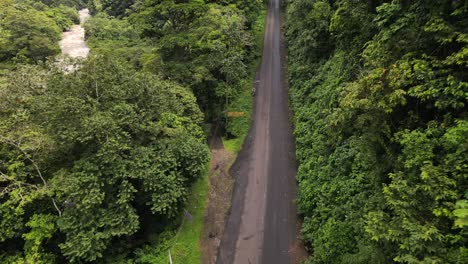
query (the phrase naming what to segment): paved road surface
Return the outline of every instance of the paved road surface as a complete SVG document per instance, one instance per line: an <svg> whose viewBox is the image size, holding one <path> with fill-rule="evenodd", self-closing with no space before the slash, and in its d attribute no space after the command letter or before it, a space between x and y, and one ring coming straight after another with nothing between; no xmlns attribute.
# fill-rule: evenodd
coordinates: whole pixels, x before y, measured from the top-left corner
<svg viewBox="0 0 468 264"><path fill-rule="evenodd" d="M295 181L296 167L294 161L294 146L289 119L288 96L284 85L282 65L280 9L280 0L270 0L266 26L264 48L261 68L258 77L260 82L256 92L253 117L254 121L250 132L236 162L230 172L237 179L232 201L232 205L225 232L219 251L217 264L257 264L261 263L270 264L278 264L297 263L297 254L302 254L297 238L297 220L294 206L292 201L295 196Z"/></svg>

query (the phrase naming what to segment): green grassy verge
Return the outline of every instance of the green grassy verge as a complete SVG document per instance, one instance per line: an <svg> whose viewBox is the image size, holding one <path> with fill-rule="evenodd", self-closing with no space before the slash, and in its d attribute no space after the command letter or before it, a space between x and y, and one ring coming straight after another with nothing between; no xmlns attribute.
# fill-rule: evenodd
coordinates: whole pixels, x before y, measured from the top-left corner
<svg viewBox="0 0 468 264"><path fill-rule="evenodd" d="M207 169L207 173L192 186L191 194L188 201L187 211L191 214L193 218L192 221L185 220L183 223L181 228L174 239L174 243L171 249L172 257L174 263L201 263L201 251L199 243L203 226L204 214L208 202L209 178L209 172Z"/></svg>
<svg viewBox="0 0 468 264"><path fill-rule="evenodd" d="M242 116L227 118L227 129L236 137L231 139L223 138L223 142L225 149L237 154L241 148L245 138L249 131L251 123L251 119L253 107L253 103L251 91L253 82L259 65L260 65L263 46L265 25L266 21L266 15L267 11L263 10L253 26L253 31L256 50L255 58L249 66L249 74L242 84L242 90L238 97L233 100L227 109L227 112L241 112L246 113Z"/></svg>
<svg viewBox="0 0 468 264"><path fill-rule="evenodd" d="M224 148L234 153L238 153L249 130L251 124L252 106L252 101L251 88L252 82L249 80L245 80L243 84L243 89L241 93L232 103L227 110L229 112L245 112L244 116L234 117L228 118L227 122L227 128L232 134L237 137L230 139L223 138Z"/></svg>
<svg viewBox="0 0 468 264"><path fill-rule="evenodd" d="M257 51L260 59L261 59L262 51L263 50L264 38L266 19L267 12L267 8L265 5L265 7L261 12L253 26L253 30L254 38L257 48L258 47Z"/></svg>
<svg viewBox="0 0 468 264"><path fill-rule="evenodd" d="M143 247L135 252L137 257L133 263L158 264L165 264L169 263L168 251L170 250L173 263L191 263L196 264L201 263L201 250L199 243L203 226L204 215L208 200L209 182L209 164L207 164L206 171L203 176L192 185L185 209L193 216L191 221L181 214L181 224L177 230L172 229L164 232L154 237L152 243Z"/></svg>

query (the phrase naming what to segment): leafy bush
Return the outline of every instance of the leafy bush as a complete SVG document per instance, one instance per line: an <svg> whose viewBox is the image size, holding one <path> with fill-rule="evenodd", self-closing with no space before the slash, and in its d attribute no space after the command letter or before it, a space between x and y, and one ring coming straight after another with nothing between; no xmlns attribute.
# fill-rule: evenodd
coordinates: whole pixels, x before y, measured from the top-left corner
<svg viewBox="0 0 468 264"><path fill-rule="evenodd" d="M465 29L468 24L466 4L461 1L315 1L291 0L288 6L287 36L289 47L289 67L298 159L300 163L298 172L299 188L298 207L304 218L303 237L311 245L313 252L309 263L465 263L468 245L466 225L460 225L464 220L463 202L467 196L468 183L466 114L467 94L466 34Z"/></svg>
<svg viewBox="0 0 468 264"><path fill-rule="evenodd" d="M2 49L0 49L0 61L8 60L15 58L20 61L31 61L36 62L59 53L58 41L60 40L60 35L61 31L53 19L42 12L27 6L15 5L13 1L8 0L0 4L0 17L3 17L0 21L0 32L4 32L0 38L0 45L2 45Z"/></svg>
<svg viewBox="0 0 468 264"><path fill-rule="evenodd" d="M54 20L61 29L63 31L68 30L75 24L79 24L80 22L79 14L78 14L77 10L71 7L61 6L53 8L47 10L46 14Z"/></svg>
<svg viewBox="0 0 468 264"><path fill-rule="evenodd" d="M153 214L163 221L174 217L187 197L190 184L204 172L209 155L200 124L204 119L191 92L173 83L162 81L149 74L138 73L124 63L104 57L95 57L86 62L76 72L65 74L58 69L46 72L40 69L28 67L14 74L6 88L2 89L1 117L0 158L1 183L4 190L0 196L2 216L1 220L0 245L10 244L20 248L23 243L11 243L18 240L25 242L24 259L33 259L35 263L48 263L65 258L72 262L93 261L102 257L117 237L132 237L142 226L140 220L143 215ZM27 233L33 223L41 233ZM51 245L60 246L60 254ZM47 221L38 221L47 216Z"/></svg>
<svg viewBox="0 0 468 264"><path fill-rule="evenodd" d="M31 62L35 63L46 60L46 58L56 55L60 52L58 42L61 38L61 32L68 29L74 24L79 23L79 17L76 9L62 5L51 8L41 3L33 3L23 2L17 3L13 0L5 0L0 5L0 45L0 62L14 60L18 62L26 63Z"/></svg>

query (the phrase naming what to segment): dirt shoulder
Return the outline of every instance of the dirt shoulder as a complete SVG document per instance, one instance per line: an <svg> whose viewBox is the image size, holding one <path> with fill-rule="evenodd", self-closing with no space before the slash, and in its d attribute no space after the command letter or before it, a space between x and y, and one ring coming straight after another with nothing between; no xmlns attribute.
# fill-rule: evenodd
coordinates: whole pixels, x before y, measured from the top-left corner
<svg viewBox="0 0 468 264"><path fill-rule="evenodd" d="M210 145L212 160L210 165L208 206L205 213L204 224L200 244L202 251L202 263L207 264L211 264L216 263L219 247L226 224L226 220L230 209L232 193L234 184L234 179L230 176L229 171L230 167L236 158L234 154L224 148L222 140L220 136L214 136L211 141Z"/></svg>

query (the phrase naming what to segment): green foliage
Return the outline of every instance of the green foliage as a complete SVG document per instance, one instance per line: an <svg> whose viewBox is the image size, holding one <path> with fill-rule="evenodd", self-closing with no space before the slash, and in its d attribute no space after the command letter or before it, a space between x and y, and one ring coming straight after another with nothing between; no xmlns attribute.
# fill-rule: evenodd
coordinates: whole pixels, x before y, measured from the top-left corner
<svg viewBox="0 0 468 264"><path fill-rule="evenodd" d="M34 214L31 218L25 225L31 229L31 231L22 235L25 241L26 263L49 263L54 261L54 256L51 254L46 254L42 253L42 247L43 241L51 238L53 233L56 229L55 222L56 218L52 215L46 215Z"/></svg>
<svg viewBox="0 0 468 264"><path fill-rule="evenodd" d="M464 263L466 259L467 237L465 204L468 185L466 111L467 98L466 29L468 24L466 3L454 1L359 1L296 1L289 1L286 33L289 45L289 66L298 160L300 164L298 172L299 188L298 207L304 218L303 237L314 249L309 263Z"/></svg>
<svg viewBox="0 0 468 264"><path fill-rule="evenodd" d="M127 20L114 19L110 17L104 13L99 13L99 14L91 18L87 21L85 25L86 31L86 38L98 42L106 40L123 41L129 41L133 40L138 39L138 35L136 33L134 28L129 24Z"/></svg>
<svg viewBox="0 0 468 264"><path fill-rule="evenodd" d="M242 116L231 117L227 117L226 132L230 134L222 140L225 148L230 151L234 153L238 153L241 149L243 142L249 131L251 123L252 109L252 91L251 93L252 82L249 80L244 82L244 89L234 101L230 103L230 104L226 111L233 112L243 113ZM255 72L252 74L255 75Z"/></svg>
<svg viewBox="0 0 468 264"><path fill-rule="evenodd" d="M259 56L261 25L258 21L261 5L260 1L144 1L6 0L0 3L0 114L0 263L88 263L165 262L168 247L172 247L174 259L179 262L194 263L200 260L199 240L206 197L206 179L197 182L189 197L192 184L204 173L209 154L201 126L203 122L222 119L227 102L241 102L240 108L251 109L249 68ZM91 49L91 57L83 60L66 60L59 63L72 64L74 70L64 73L62 66L43 62L59 53L58 42L62 32L79 20L75 8L83 8L86 3L95 15L85 24L87 41ZM194 224L185 223L174 241L175 229L184 204L194 216ZM230 128L240 137L249 126L245 121ZM156 237L149 248L141 246L148 241L147 233ZM137 258L130 260L128 256L136 249ZM20 63L33 63L37 66L25 66Z"/></svg>
<svg viewBox="0 0 468 264"><path fill-rule="evenodd" d="M266 18L266 10L263 10L257 18L253 26L254 44L255 48L252 55L254 59L249 66L249 70L250 74L241 82L241 91L237 97L231 102L229 104L226 110L228 112L241 112L245 114L243 116L227 117L226 123L226 132L229 133L228 137L223 138L224 147L228 150L234 153L238 153L241 149L243 143L250 129L253 104L252 93L252 82L256 75L258 67L261 61L261 53L263 45L263 41Z"/></svg>
<svg viewBox="0 0 468 264"><path fill-rule="evenodd" d="M225 5L236 6L239 10L243 12L247 20L247 26L252 28L255 27L255 23L258 22L259 14L264 11L263 7L267 4L268 0L205 0L205 2L210 3L215 3L221 5Z"/></svg>
<svg viewBox="0 0 468 264"><path fill-rule="evenodd" d="M157 48L151 56L145 56L150 60L145 64L150 71L155 63L164 78L169 78L191 88L194 92L200 105L206 114L209 120L221 118L226 100L235 98L241 91L241 82L246 76L247 66L252 58L248 51L252 50L252 34L247 29L248 22L243 14L235 6L229 5L206 4L201 1L194 1L180 2L167 0L165 1L147 1L135 6L135 12L130 15L130 21L140 29L143 37L157 39Z"/></svg>
<svg viewBox="0 0 468 264"><path fill-rule="evenodd" d="M104 12L112 16L117 17L122 17L127 14L126 13L127 9L131 7L131 5L136 1L132 0L88 0L88 7L93 15L99 12Z"/></svg>
<svg viewBox="0 0 468 264"><path fill-rule="evenodd" d="M453 213L456 218L455 223L454 222L456 228L457 227L462 228L468 226L468 201L466 200L461 200L456 202L456 210L453 211Z"/></svg>
<svg viewBox="0 0 468 264"><path fill-rule="evenodd" d="M191 88L208 120L220 119L223 115L226 104L226 100L231 101L238 97L242 90L242 82L247 76L248 66L255 58L258 47L254 46L253 36L250 29L255 26L261 7L261 3L257 1L236 1L235 5L230 2L211 3L195 0L188 1L158 0L136 1L126 13L127 18L117 19L102 14L116 15L106 8L106 1L96 1L92 2L101 13L89 20L86 26L88 39L92 48L98 53L110 53L124 57L138 68L160 75L163 79L170 79ZM246 18L247 12L251 18Z"/></svg>
<svg viewBox="0 0 468 264"><path fill-rule="evenodd" d="M116 237L130 237L140 229L142 215L152 214L162 221L173 218L187 198L189 185L203 173L208 157L208 152L200 125L204 119L191 92L173 83L160 80L150 74L138 73L125 63L106 57L92 57L75 72L66 74L57 69L45 72L40 69L28 67L13 74L6 88L2 88L1 122L2 136L0 140L0 165L2 190L1 203L2 219L1 243L23 238L25 242L25 258L36 263L50 263L54 257L50 247L43 247L43 240L59 246L63 256L71 262L94 261L103 257Z"/></svg>
<svg viewBox="0 0 468 264"><path fill-rule="evenodd" d="M96 10L101 12L96 17L89 20L86 26L87 32L87 38L94 51L98 53L111 53L115 56L122 56L133 64L137 68L159 75L163 78L172 80L192 89L201 108L209 121L222 119L227 101L231 101L239 96L243 89L243 82L247 75L249 65L256 58L259 48L253 38L252 30L259 31L256 27L262 3L258 1L218 1L214 3L195 0L190 1L156 0L135 1L125 15L129 18L117 19L102 14L116 15L106 9L106 1L96 1L92 2Z"/></svg>
<svg viewBox="0 0 468 264"><path fill-rule="evenodd" d="M84 26L87 42L91 49L91 53L98 54L107 54L113 57L120 57L131 63L135 69L140 69L144 68L151 72L157 74L159 70L158 54L152 46L150 41L140 38L137 28L126 19L119 19L113 18L104 13L100 13L88 19Z"/></svg>
<svg viewBox="0 0 468 264"><path fill-rule="evenodd" d="M85 7L88 0L41 0L41 2L49 6L51 6L56 7L61 5L71 7L73 7L77 9L81 9Z"/></svg>
<svg viewBox="0 0 468 264"><path fill-rule="evenodd" d="M172 258L174 263L200 263L202 257L202 253L199 244L204 222L205 210L208 200L209 185L208 182L208 165L204 176L197 180L192 187L190 192L191 194L188 200L186 209L191 215L191 220L187 219L185 216L181 215L179 221L176 221L177 226L169 226L167 230L161 233L151 244L136 250L136 256L135 263L148 264L159 263L163 264L168 262L168 250L171 251Z"/></svg>
<svg viewBox="0 0 468 264"><path fill-rule="evenodd" d="M6 37L3 37L6 44L4 44L5 49L0 50L0 60L7 60L16 57L21 61L30 59L36 62L44 59L49 56L55 55L59 52L58 43L60 39L60 29L53 20L43 13L31 8L16 6L11 2L8 1L2 5L0 13L0 28L6 33Z"/></svg>
<svg viewBox="0 0 468 264"><path fill-rule="evenodd" d="M79 20L77 11L73 8L61 5L54 7L49 7L41 3L27 1L11 0L6 0L0 3L0 62L12 60L16 62L24 63L44 61L51 56L57 55L60 50L58 44L62 31L68 29Z"/></svg>
<svg viewBox="0 0 468 264"><path fill-rule="evenodd" d="M68 30L75 24L79 24L80 20L78 12L74 8L70 7L62 6L62 5L57 7L46 10L46 14L50 17L55 20L55 21L62 31Z"/></svg>

